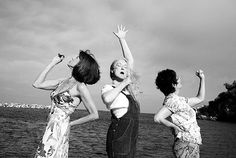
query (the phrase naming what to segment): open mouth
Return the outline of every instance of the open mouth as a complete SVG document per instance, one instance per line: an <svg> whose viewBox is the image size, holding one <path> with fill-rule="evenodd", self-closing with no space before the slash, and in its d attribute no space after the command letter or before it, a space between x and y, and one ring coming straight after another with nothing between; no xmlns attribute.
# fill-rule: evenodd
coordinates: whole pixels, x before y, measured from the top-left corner
<svg viewBox="0 0 236 158"><path fill-rule="evenodd" d="M120 72L120 74L124 75L124 72Z"/></svg>

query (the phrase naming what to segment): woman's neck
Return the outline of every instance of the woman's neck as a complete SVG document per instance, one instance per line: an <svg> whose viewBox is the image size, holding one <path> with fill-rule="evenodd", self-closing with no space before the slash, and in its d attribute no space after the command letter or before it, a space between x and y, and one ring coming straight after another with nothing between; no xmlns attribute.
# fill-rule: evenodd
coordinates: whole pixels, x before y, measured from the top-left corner
<svg viewBox="0 0 236 158"><path fill-rule="evenodd" d="M169 94L165 97L172 95L178 95L179 93L179 91L175 91L175 92Z"/></svg>
<svg viewBox="0 0 236 158"><path fill-rule="evenodd" d="M174 92L177 96L179 93L179 89L178 89Z"/></svg>
<svg viewBox="0 0 236 158"><path fill-rule="evenodd" d="M67 79L72 82L76 82L75 78L72 76L71 76Z"/></svg>
<svg viewBox="0 0 236 158"><path fill-rule="evenodd" d="M174 95L178 95L179 93L179 91L176 91L170 94Z"/></svg>
<svg viewBox="0 0 236 158"><path fill-rule="evenodd" d="M120 82L116 80L112 80L112 85L116 87L117 86L121 83L122 82Z"/></svg>

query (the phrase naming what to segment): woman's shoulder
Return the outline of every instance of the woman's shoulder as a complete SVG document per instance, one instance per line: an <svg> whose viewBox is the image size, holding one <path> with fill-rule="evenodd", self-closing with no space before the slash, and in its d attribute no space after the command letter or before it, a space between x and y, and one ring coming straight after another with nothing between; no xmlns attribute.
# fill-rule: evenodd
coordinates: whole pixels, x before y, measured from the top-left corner
<svg viewBox="0 0 236 158"><path fill-rule="evenodd" d="M75 86L78 92L80 92L88 89L85 83L79 82L78 82L73 86Z"/></svg>
<svg viewBox="0 0 236 158"><path fill-rule="evenodd" d="M175 100L179 98L179 96L175 94L170 94L165 97L165 101L170 101Z"/></svg>
<svg viewBox="0 0 236 158"><path fill-rule="evenodd" d="M101 92L102 90L102 94L103 93L110 90L114 88L112 85L108 84L107 84L103 86Z"/></svg>
<svg viewBox="0 0 236 158"><path fill-rule="evenodd" d="M169 95L165 97L163 104L163 106L167 108L174 113L177 111L178 111L179 107L178 100L178 96L176 95Z"/></svg>
<svg viewBox="0 0 236 158"><path fill-rule="evenodd" d="M163 105L170 105L174 106L175 104L175 106L179 104L179 100L180 101L182 97L179 96L175 94L171 94L165 97Z"/></svg>

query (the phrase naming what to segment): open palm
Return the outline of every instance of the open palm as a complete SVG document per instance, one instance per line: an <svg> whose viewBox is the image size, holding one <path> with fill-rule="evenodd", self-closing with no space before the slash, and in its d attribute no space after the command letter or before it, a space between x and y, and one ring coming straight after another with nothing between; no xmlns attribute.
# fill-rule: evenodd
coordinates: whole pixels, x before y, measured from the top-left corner
<svg viewBox="0 0 236 158"><path fill-rule="evenodd" d="M128 31L129 30L125 30L125 27L121 25L119 26L118 24L117 28L117 32L112 32L120 39L124 39L126 35L126 34Z"/></svg>

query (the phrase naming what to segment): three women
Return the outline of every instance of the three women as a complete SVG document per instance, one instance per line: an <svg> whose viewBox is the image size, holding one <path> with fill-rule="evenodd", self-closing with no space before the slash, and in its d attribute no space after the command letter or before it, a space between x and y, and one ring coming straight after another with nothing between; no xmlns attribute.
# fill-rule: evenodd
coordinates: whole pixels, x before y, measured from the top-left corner
<svg viewBox="0 0 236 158"><path fill-rule="evenodd" d="M72 72L71 76L63 79L51 80L45 80L48 73L52 68L63 60L64 56L56 56L38 77L33 85L36 88L47 90L52 90L51 96L52 106L47 126L42 140L37 150L35 157L51 157L64 158L68 157L69 136L70 126L87 122L98 118L98 113L95 105L85 84L94 84L99 80L100 76L99 66L93 56L89 51L80 51L79 56L67 63ZM111 123L107 132L106 147L107 154L109 158L135 158L136 144L138 136L140 107L136 97L137 91L135 83L137 79L133 70L134 66L134 59L125 39L127 31L124 26L119 26L115 35L118 39L122 49L123 59L113 61L110 67L110 76L112 83L104 86L102 90L102 100L111 113ZM156 87L161 90L165 96L164 105L154 118L155 122L161 123L174 130L175 140L173 150L176 157L199 157L199 145L201 141L200 129L196 120L196 114L192 107L203 101L205 94L205 85L204 74L200 69L196 74L200 79L200 84L197 96L192 98L186 98L178 96L179 91L182 86L180 79L173 70L166 69L158 73L156 80ZM70 122L70 115L80 103L82 101L90 114L77 120ZM168 116L172 118L172 121L167 120Z"/></svg>

